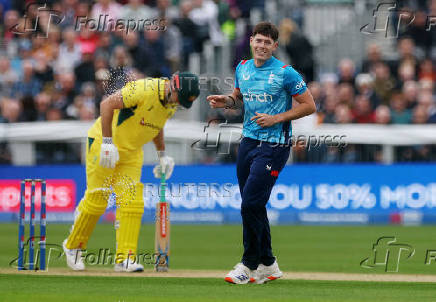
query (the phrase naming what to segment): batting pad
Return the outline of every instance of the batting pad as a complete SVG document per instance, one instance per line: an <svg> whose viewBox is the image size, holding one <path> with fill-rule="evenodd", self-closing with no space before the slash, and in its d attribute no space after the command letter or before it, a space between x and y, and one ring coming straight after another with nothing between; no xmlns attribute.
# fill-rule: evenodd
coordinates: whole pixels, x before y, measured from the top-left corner
<svg viewBox="0 0 436 302"><path fill-rule="evenodd" d="M136 183L136 191L135 198L130 203L118 205L116 212L116 219L115 223L117 248L116 249L116 262L120 263L129 257L134 259L136 254L138 240L141 224L142 216L144 211L143 190L143 183Z"/></svg>
<svg viewBox="0 0 436 302"><path fill-rule="evenodd" d="M67 240L66 247L69 249L85 249L88 241L100 217L105 211L107 204L107 197L105 193L100 190L96 190L92 192L86 191L84 197L81 201L77 209L76 208L77 214L69 236Z"/></svg>

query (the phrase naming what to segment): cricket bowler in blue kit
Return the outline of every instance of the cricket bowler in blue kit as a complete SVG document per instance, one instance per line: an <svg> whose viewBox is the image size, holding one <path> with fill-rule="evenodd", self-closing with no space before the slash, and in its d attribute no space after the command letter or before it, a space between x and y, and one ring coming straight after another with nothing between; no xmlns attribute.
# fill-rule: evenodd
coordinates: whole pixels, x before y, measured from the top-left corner
<svg viewBox="0 0 436 302"><path fill-rule="evenodd" d="M235 87L231 95L211 95L206 98L212 108L244 108L243 137L239 147L237 159L237 175L242 198L241 209L243 228L243 239L244 251L241 262L236 265L225 277L226 282L238 284L256 283L260 284L279 278L283 275L272 252L270 230L266 207L273 187L281 171L287 162L292 144L290 140L292 132L291 121L314 113L316 109L313 98L300 74L291 67L272 56L278 45L278 30L274 25L268 22L261 22L254 27L250 42L253 59L249 60L243 60L238 64L235 74ZM292 109L292 99L300 104Z"/></svg>

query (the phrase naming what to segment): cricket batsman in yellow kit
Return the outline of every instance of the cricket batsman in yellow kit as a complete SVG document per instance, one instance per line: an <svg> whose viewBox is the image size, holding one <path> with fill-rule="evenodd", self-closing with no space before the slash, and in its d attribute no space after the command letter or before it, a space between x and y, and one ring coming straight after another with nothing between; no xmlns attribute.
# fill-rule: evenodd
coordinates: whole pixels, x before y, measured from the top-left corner
<svg viewBox="0 0 436 302"><path fill-rule="evenodd" d="M148 78L130 82L121 89L104 99L100 106L101 115L88 132L86 163L87 188L84 196L75 211L75 220L68 237L63 243L63 247L67 260L67 265L74 270L84 270L85 266L80 252L86 248L89 239L100 217L106 210L109 195L107 194L108 182L115 183L121 178L128 179L133 193L126 195L134 195L123 198L123 204L117 204L115 225L116 233L116 244L115 271L124 272L143 271L143 267L140 263L129 261L135 258L142 216L144 211L143 190L143 185L140 181L143 161L143 145L151 141L155 144L159 159L159 163L153 170L155 177L160 178L161 171L165 171L167 180L171 175L174 167L174 160L170 157L165 155L165 149L163 128L167 120L173 116L179 104L186 108L190 108L193 102L199 96L199 83L197 75L187 72L173 74L170 80L165 78L157 79ZM114 193L118 197L117 187Z"/></svg>

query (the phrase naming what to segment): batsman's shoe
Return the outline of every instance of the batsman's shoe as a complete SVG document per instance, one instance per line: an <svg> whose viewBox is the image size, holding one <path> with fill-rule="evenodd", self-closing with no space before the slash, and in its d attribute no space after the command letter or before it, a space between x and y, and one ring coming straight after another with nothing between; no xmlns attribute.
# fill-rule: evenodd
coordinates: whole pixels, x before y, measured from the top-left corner
<svg viewBox="0 0 436 302"><path fill-rule="evenodd" d="M132 260L126 259L124 261L120 263L116 263L114 267L115 272L140 272L144 271L144 269L143 265Z"/></svg>
<svg viewBox="0 0 436 302"><path fill-rule="evenodd" d="M238 263L234 268L235 269L231 270L226 276L224 281L235 284L247 284L253 276L254 271L251 270L243 264L242 263Z"/></svg>
<svg viewBox="0 0 436 302"><path fill-rule="evenodd" d="M63 248L66 258L68 267L69 267L73 270L77 271L81 271L85 269L85 264L84 266L83 260L81 256L82 254L81 249L69 249L66 247L67 239L65 239L62 244Z"/></svg>
<svg viewBox="0 0 436 302"><path fill-rule="evenodd" d="M283 276L283 274L280 270L277 261L275 261L272 265L268 266L262 265L264 264L259 264L258 268L257 269L254 273L252 278L250 280L251 283L262 284L271 281L275 280Z"/></svg>

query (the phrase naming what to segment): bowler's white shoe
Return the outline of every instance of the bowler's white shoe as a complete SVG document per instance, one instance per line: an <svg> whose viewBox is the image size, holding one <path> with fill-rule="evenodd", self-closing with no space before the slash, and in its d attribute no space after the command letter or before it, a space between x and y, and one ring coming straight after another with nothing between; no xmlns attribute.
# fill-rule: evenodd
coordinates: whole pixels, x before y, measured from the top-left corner
<svg viewBox="0 0 436 302"><path fill-rule="evenodd" d="M250 282L253 283L262 284L271 281L275 280L283 276L283 274L280 270L277 261L275 261L272 265L268 266L262 265L264 264L260 264L254 274L253 278L250 279Z"/></svg>
<svg viewBox="0 0 436 302"><path fill-rule="evenodd" d="M68 249L66 246L67 239L65 239L62 244L65 255L66 256L67 264L71 269L77 271L81 271L85 269L85 264L84 266L83 260L81 256L82 252L81 249Z"/></svg>
<svg viewBox="0 0 436 302"><path fill-rule="evenodd" d="M224 281L235 284L247 284L253 276L254 271L251 270L243 264L242 263L238 263L234 268L235 269L231 270L226 276Z"/></svg>
<svg viewBox="0 0 436 302"><path fill-rule="evenodd" d="M115 272L140 272L144 271L144 269L143 265L132 260L128 259L127 259L120 263L116 263L114 267Z"/></svg>

